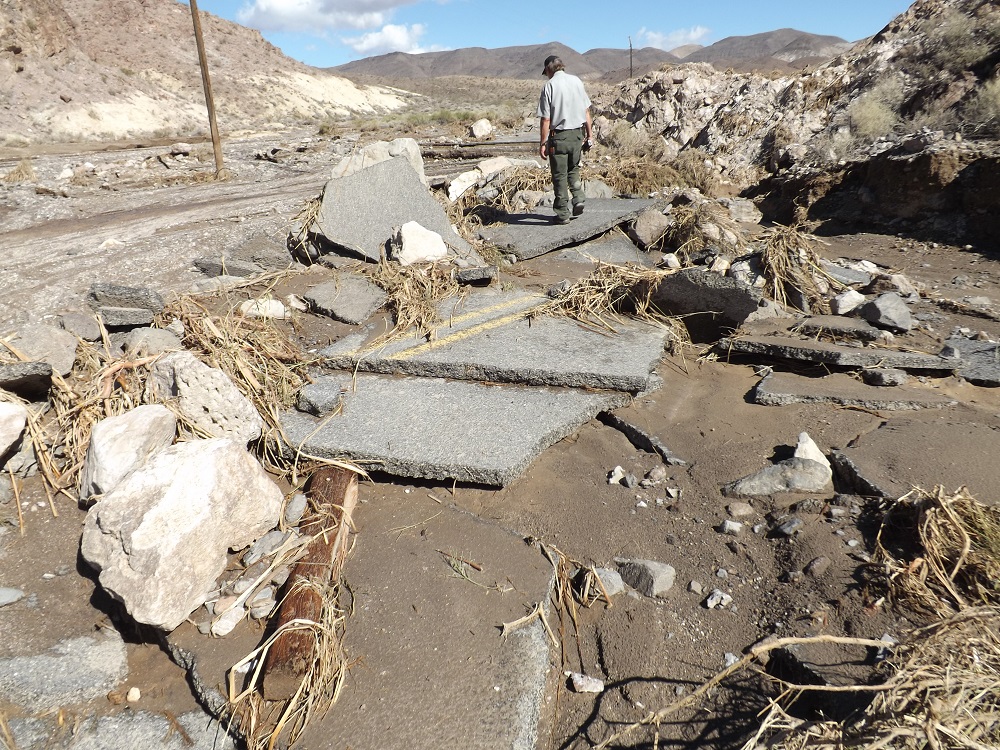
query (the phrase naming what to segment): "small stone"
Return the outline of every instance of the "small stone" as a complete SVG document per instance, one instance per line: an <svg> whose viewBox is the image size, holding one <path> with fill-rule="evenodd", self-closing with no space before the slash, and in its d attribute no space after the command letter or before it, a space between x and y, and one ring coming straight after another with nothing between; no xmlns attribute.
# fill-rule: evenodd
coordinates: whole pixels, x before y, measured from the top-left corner
<svg viewBox="0 0 1000 750"><path fill-rule="evenodd" d="M732 596L718 589L714 589L705 601L705 605L707 609L724 608L730 605L733 601Z"/></svg>
<svg viewBox="0 0 1000 750"><path fill-rule="evenodd" d="M868 385L882 387L895 387L903 385L909 381L909 374L902 370L890 368L883 369L879 368L877 369L866 369L861 371L862 380Z"/></svg>
<svg viewBox="0 0 1000 750"><path fill-rule="evenodd" d="M566 676L569 678L570 684L575 693L602 693L606 687L602 680L590 676L575 672L566 672Z"/></svg>
<svg viewBox="0 0 1000 750"><path fill-rule="evenodd" d="M721 534L731 536L737 536L742 532L743 524L729 519L726 519L716 528Z"/></svg>
<svg viewBox="0 0 1000 750"><path fill-rule="evenodd" d="M638 486L639 482L638 478L633 474L629 473L624 476L623 483L628 489L633 489Z"/></svg>
<svg viewBox="0 0 1000 750"><path fill-rule="evenodd" d="M660 597L666 594L673 586L676 575L675 569L670 565L656 561L636 559L617 559L619 572L624 582L644 595L650 597Z"/></svg>
<svg viewBox="0 0 1000 750"><path fill-rule="evenodd" d="M617 466L609 473L607 481L609 485L621 484L626 475L621 466Z"/></svg>
<svg viewBox="0 0 1000 750"><path fill-rule="evenodd" d="M127 692L125 698L128 703L137 703L141 698L141 692L138 687L132 686Z"/></svg>
<svg viewBox="0 0 1000 750"><path fill-rule="evenodd" d="M753 506L745 502L735 502L727 505L727 511L732 518L745 518L753 515L755 513Z"/></svg>
<svg viewBox="0 0 1000 750"><path fill-rule="evenodd" d="M788 537L790 537L797 533L804 523L803 520L797 517L792 517L782 523L775 529L778 534Z"/></svg>
<svg viewBox="0 0 1000 750"><path fill-rule="evenodd" d="M700 596L704 593L704 588L702 584L695 580L691 580L688 585L688 591L696 594Z"/></svg>
<svg viewBox="0 0 1000 750"><path fill-rule="evenodd" d="M728 579L730 573L724 568L719 568L716 573L716 577L722 580Z"/></svg>
<svg viewBox="0 0 1000 750"><path fill-rule="evenodd" d="M267 618L273 610L276 604L275 600L272 598L256 601L249 610L250 617L256 620L262 620Z"/></svg>
<svg viewBox="0 0 1000 750"><path fill-rule="evenodd" d="M784 582L795 584L800 582L803 578L803 571L794 570L792 571L788 571L781 577Z"/></svg>
<svg viewBox="0 0 1000 750"><path fill-rule="evenodd" d="M812 577L817 577L821 576L827 572L832 562L830 558L825 556L820 556L815 558L806 565L804 569L804 573Z"/></svg>
<svg viewBox="0 0 1000 750"><path fill-rule="evenodd" d="M665 467L661 465L657 465L648 471L645 476L646 479L654 483L660 483L666 480L667 476L667 472Z"/></svg>
<svg viewBox="0 0 1000 750"><path fill-rule="evenodd" d="M295 493L287 502L284 512L284 521L287 526L296 526L303 516L307 506L307 496L303 493Z"/></svg>
<svg viewBox="0 0 1000 750"><path fill-rule="evenodd" d="M219 637L223 637L229 634L242 620L247 612L241 607L234 607L228 611L212 623L210 631L213 636Z"/></svg>
<svg viewBox="0 0 1000 750"><path fill-rule="evenodd" d="M739 661L739 657L737 655L730 652L726 652L724 656L724 664L726 668L731 667Z"/></svg>
<svg viewBox="0 0 1000 750"><path fill-rule="evenodd" d="M847 546L851 548L855 548L859 546L860 542L856 539L851 539L846 542Z"/></svg>

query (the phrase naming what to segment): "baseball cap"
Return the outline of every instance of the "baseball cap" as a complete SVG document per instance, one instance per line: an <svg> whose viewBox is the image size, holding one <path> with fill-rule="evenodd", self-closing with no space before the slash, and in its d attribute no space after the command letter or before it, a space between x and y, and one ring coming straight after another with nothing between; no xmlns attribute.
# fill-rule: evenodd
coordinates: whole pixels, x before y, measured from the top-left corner
<svg viewBox="0 0 1000 750"><path fill-rule="evenodd" d="M543 74L547 68L554 62L560 58L555 55L551 55L544 59L543 70Z"/></svg>

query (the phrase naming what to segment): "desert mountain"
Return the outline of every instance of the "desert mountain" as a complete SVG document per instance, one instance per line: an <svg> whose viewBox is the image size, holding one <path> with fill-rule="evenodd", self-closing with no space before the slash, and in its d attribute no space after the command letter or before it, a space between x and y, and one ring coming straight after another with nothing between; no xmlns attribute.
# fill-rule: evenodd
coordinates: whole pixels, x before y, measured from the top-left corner
<svg viewBox="0 0 1000 750"><path fill-rule="evenodd" d="M418 78L462 75L533 79L540 75L541 62L549 54L559 54L572 72L586 79L622 80L630 74L630 53L628 49L597 48L581 54L558 42L547 44L489 49L483 48L465 48L449 51L414 54L394 53L366 58L329 69L343 75L389 78ZM849 48L850 44L838 37L816 35L791 29L781 30L743 37L729 37L707 47L689 45L671 52L649 47L631 51L632 75L641 75L668 63L675 63L683 58L685 62L708 62L721 69L729 67L745 68L747 63L754 63L750 67L768 70L789 68L788 64L803 60L827 60Z"/></svg>
<svg viewBox="0 0 1000 750"><path fill-rule="evenodd" d="M5 0L0 36L0 134L0 146L47 140L89 140L153 135L190 135L207 130L207 119L190 8L173 0ZM201 20L220 127L227 132L324 119L349 113L385 111L402 104L397 95L377 89L360 89L351 82L288 58L254 31L202 11Z"/></svg>

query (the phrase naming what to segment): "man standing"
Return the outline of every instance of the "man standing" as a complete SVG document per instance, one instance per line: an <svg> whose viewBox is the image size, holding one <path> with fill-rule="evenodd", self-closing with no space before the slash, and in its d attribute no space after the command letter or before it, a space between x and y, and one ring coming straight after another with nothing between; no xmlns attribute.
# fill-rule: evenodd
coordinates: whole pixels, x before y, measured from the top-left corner
<svg viewBox="0 0 1000 750"><path fill-rule="evenodd" d="M548 159L555 193L554 205L555 223L569 224L571 214L569 197L572 193L572 217L583 214L585 199L580 173L580 161L584 143L591 144L592 128L589 98L580 79L565 72L565 66L559 57L551 55L544 60L543 74L549 79L544 86L539 101L537 113L540 119L540 156Z"/></svg>

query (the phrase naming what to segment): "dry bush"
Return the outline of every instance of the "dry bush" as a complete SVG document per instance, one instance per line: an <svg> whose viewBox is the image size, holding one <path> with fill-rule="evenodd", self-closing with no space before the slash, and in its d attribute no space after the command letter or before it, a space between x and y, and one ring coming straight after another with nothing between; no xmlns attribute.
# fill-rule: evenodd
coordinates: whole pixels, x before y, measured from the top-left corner
<svg viewBox="0 0 1000 750"><path fill-rule="evenodd" d="M742 233L740 228L732 219L726 209L711 200L696 204L676 206L671 209L670 214L673 222L668 228L663 238L674 250L683 264L687 265L688 258L691 254L718 244L717 239L711 234L706 232L706 225L713 225L718 228L727 230L738 236Z"/></svg>
<svg viewBox="0 0 1000 750"><path fill-rule="evenodd" d="M894 76L880 81L850 104L847 111L850 119L852 133L861 139L871 141L891 133L901 122L899 111L905 97L902 81Z"/></svg>
<svg viewBox="0 0 1000 750"><path fill-rule="evenodd" d="M995 77L984 84L968 103L963 113L966 126L978 134L1000 136L1000 77Z"/></svg>
<svg viewBox="0 0 1000 750"><path fill-rule="evenodd" d="M23 159L9 172L2 177L0 181L9 184L17 184L36 180L36 174L31 163L30 159Z"/></svg>
<svg viewBox="0 0 1000 750"><path fill-rule="evenodd" d="M707 163L705 154L699 149L688 149L681 152L669 165L677 172L679 182L671 186L697 188L707 197L715 197L719 186L719 180L718 173Z"/></svg>
<svg viewBox="0 0 1000 750"><path fill-rule="evenodd" d="M760 250L761 272L765 279L765 293L780 305L809 309L804 311L829 313L829 304L821 287L822 283L839 289L843 286L825 271L814 248L816 238L793 227L776 225L761 233L756 240Z"/></svg>
<svg viewBox="0 0 1000 750"><path fill-rule="evenodd" d="M992 26L982 25L974 18L954 8L947 8L938 16L927 20L926 32L929 48L929 62L934 68L952 73L959 73L968 69L981 61L989 54L997 39L992 39Z"/></svg>

